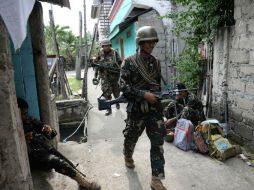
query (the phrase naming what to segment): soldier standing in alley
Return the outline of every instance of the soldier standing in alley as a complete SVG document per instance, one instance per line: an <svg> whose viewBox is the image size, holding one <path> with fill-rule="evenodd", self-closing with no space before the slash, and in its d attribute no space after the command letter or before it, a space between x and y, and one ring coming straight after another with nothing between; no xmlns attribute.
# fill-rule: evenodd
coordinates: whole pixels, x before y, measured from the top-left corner
<svg viewBox="0 0 254 190"><path fill-rule="evenodd" d="M161 91L161 69L159 61L154 57L151 54L158 40L157 32L152 26L144 26L137 31L136 42L140 49L136 54L125 59L121 69L120 81L119 81L121 90L128 101L127 110L126 126L123 132L125 138L124 141L124 147L123 151L126 167L131 168L135 167L133 158L134 148L140 136L146 127L146 133L150 140L151 144L150 156L152 173L151 184L151 188L155 190L166 190L161 181L165 177L164 172L164 166L165 162L163 152L163 145L164 141L163 139L166 134L161 107L157 97L153 92L157 92Z"/></svg>
<svg viewBox="0 0 254 190"><path fill-rule="evenodd" d="M116 99L120 94L120 90L118 82L120 73L120 71L117 73L118 72L114 72L109 68L117 68L120 70L121 62L122 62L120 57L118 53L111 47L111 42L107 39L105 39L101 41L101 48L99 52L95 62L104 67L97 67L95 70L95 75L93 81L94 84L96 84L98 80L98 76L100 78L101 82L101 89L103 93L103 95L107 100L111 100L112 98L112 93ZM105 114L107 116L111 114L112 110L110 109L109 108ZM120 104L116 104L116 108L118 109L120 108Z"/></svg>

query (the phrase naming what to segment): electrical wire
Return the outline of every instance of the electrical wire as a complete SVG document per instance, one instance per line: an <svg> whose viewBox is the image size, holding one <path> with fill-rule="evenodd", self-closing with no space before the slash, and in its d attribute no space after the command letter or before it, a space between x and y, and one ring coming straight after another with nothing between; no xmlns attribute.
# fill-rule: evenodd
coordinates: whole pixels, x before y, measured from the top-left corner
<svg viewBox="0 0 254 190"><path fill-rule="evenodd" d="M68 139L74 135L79 129L84 122L86 118L88 119L87 115L88 116L89 109L90 111L93 107L88 101L89 106L88 109L85 114L82 120L79 125L74 132L64 139L62 142L65 143L67 142L67 138ZM84 130L84 132L85 130L87 134L87 126L87 122L85 122ZM86 136L88 135L86 134Z"/></svg>

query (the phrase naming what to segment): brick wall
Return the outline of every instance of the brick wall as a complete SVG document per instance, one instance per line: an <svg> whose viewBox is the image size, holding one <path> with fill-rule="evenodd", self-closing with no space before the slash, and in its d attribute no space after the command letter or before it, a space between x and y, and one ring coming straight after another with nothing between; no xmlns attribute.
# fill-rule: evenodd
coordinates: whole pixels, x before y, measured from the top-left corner
<svg viewBox="0 0 254 190"><path fill-rule="evenodd" d="M224 113L225 92L228 92L228 96L230 123L233 130L242 138L249 144L254 144L254 90L254 1L248 0L235 0L234 19L235 17L236 22L234 26L230 28L222 28L219 32L215 43L214 52L213 83L213 110L214 116L221 117L221 113ZM224 82L228 85L227 87L223 86Z"/></svg>

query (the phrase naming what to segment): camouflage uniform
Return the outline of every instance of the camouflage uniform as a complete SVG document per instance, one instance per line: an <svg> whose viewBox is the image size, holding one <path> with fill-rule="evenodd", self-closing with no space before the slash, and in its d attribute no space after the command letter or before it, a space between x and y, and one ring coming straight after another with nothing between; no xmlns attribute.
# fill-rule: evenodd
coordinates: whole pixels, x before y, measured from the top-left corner
<svg viewBox="0 0 254 190"><path fill-rule="evenodd" d="M150 156L152 172L152 176L159 177L160 179L164 178L164 166L165 162L163 154L163 145L164 141L163 139L166 134L165 127L163 122L163 118L162 111L160 108L159 102L154 105L149 104L144 98L145 91L151 91L157 92L161 90L160 83L161 80L160 75L161 70L159 62L151 55L148 57L143 57L139 54L137 55L131 56L125 60L122 66L121 74L120 79L120 87L122 91L124 96L128 99L127 112L126 126L123 132L125 138L124 143L124 148L123 152L126 157L133 157L134 149L139 137L146 127L146 133L150 140L151 144ZM144 67L146 71L151 77L158 85L150 84L143 78L137 68L133 62L133 60L142 60L141 63ZM149 110L142 109L143 105L148 105Z"/></svg>
<svg viewBox="0 0 254 190"><path fill-rule="evenodd" d="M44 125L41 121L34 119L29 118L25 121L23 121L23 126L25 135L30 132L34 133L33 134L33 137L31 141L27 142L28 153L29 159L31 166L38 167L42 169L50 169L54 168L56 171L60 173L68 176L72 178L76 176L76 172L75 169L60 156L61 155L51 144L49 140L54 138L57 134L57 133L53 128L50 136L46 135L48 134L41 131Z"/></svg>
<svg viewBox="0 0 254 190"><path fill-rule="evenodd" d="M168 104L164 110L164 114L167 119L169 119L175 117L176 117L176 113L179 114L180 114L179 118L184 118L189 120L194 124L192 125L196 126L200 120L201 122L205 120L205 116L204 114L202 102L192 93L188 92L188 96L183 99L178 100L174 100L172 99ZM175 107L175 103L176 105L176 110Z"/></svg>
<svg viewBox="0 0 254 190"><path fill-rule="evenodd" d="M117 98L120 94L120 89L118 83L120 72L119 74L115 73L113 73L105 69L97 68L96 69L95 74L95 78L97 78L98 74L101 80L101 89L105 98L109 100L112 99L111 93L112 94L113 92L114 97ZM110 51L111 52L105 53L102 48L98 53L97 60L97 62L100 64L104 64L102 65L118 68L120 68L121 64L121 60L119 55L112 47Z"/></svg>

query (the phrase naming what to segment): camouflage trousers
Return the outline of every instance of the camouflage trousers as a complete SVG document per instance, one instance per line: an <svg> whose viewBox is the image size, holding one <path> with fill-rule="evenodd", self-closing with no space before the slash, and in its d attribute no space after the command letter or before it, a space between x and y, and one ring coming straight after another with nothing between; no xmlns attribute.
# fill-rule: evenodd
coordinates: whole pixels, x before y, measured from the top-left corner
<svg viewBox="0 0 254 190"><path fill-rule="evenodd" d="M126 126L123 132L125 138L124 141L124 146L123 153L125 157L132 157L136 143L143 132L146 128L146 133L149 138L151 144L150 155L151 167L152 171L152 175L161 179L165 178L164 167L165 163L163 146L164 142L164 138L166 134L166 132L162 117L159 113L151 112L147 114L137 113L128 113L126 121Z"/></svg>
<svg viewBox="0 0 254 190"><path fill-rule="evenodd" d="M112 94L113 94L115 98L119 97L120 93L120 89L117 78L116 80L102 79L101 82L101 89L103 93L103 95L107 100L111 100L112 98Z"/></svg>
<svg viewBox="0 0 254 190"><path fill-rule="evenodd" d="M40 169L47 170L51 169L55 169L55 171L72 178L76 176L76 172L74 168L68 163L57 155L56 155L48 150L41 147L37 148L39 149L34 149L32 150L28 153L30 164L33 167ZM58 151L56 150L55 150L56 152Z"/></svg>

